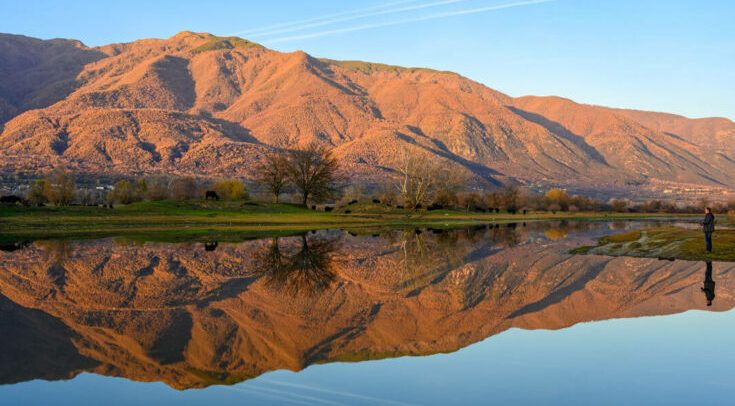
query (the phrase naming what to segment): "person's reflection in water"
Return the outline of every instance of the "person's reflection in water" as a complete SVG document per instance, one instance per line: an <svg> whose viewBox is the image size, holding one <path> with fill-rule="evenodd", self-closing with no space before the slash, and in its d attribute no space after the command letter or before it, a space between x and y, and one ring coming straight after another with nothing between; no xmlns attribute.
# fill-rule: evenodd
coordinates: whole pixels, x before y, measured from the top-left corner
<svg viewBox="0 0 735 406"><path fill-rule="evenodd" d="M707 260L706 264L705 279L703 285L701 289L705 294L707 302L707 306L711 306L713 301L715 297L715 282L712 276L712 262Z"/></svg>

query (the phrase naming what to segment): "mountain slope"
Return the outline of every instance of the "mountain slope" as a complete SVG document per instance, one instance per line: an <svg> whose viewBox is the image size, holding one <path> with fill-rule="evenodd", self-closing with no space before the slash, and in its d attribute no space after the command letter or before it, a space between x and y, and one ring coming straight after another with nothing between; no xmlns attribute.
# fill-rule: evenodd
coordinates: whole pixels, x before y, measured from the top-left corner
<svg viewBox="0 0 735 406"><path fill-rule="evenodd" d="M412 149L452 169L466 173L475 185L484 187L510 181L543 186L555 185L591 191L653 190L662 185L681 183L707 188L735 189L735 182L729 174L735 167L733 142L735 124L725 119L691 120L677 116L580 105L565 99L529 97L515 99L454 73L352 61L319 60L303 52L281 53L239 38L184 32L168 39L150 39L90 49L74 41L44 41L9 35L0 36L0 60L10 61L0 67L13 75L0 80L0 146L5 152L0 164L8 170L38 172L62 165L78 171L125 176L155 173L252 177L252 167L270 147L290 148L316 141L332 147L354 179L377 183L389 177L404 149ZM64 70L30 81L42 66L64 65ZM23 63L18 55L27 49L35 62Z"/></svg>

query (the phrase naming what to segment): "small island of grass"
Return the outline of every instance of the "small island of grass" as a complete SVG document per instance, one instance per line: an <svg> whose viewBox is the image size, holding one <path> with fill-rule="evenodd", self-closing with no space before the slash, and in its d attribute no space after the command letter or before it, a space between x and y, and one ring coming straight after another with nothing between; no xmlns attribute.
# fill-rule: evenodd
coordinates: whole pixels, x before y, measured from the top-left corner
<svg viewBox="0 0 735 406"><path fill-rule="evenodd" d="M713 253L707 253L705 249L702 231L697 229L690 229L673 226L664 226L601 237L596 246L585 246L572 250L572 254L583 254L655 258L669 260L712 261L735 261L735 230L719 230L715 232Z"/></svg>

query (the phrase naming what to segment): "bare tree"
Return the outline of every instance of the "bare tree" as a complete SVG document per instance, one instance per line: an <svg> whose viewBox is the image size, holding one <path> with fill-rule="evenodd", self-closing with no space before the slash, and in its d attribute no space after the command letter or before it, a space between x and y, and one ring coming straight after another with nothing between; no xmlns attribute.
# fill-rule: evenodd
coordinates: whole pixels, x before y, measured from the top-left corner
<svg viewBox="0 0 735 406"><path fill-rule="evenodd" d="M286 187L288 182L288 162L286 157L282 154L276 152L272 152L265 156L265 162L257 169L256 176L256 182L265 187L272 196L274 203L278 203L280 195Z"/></svg>
<svg viewBox="0 0 735 406"><path fill-rule="evenodd" d="M44 189L44 194L47 200L57 206L65 206L71 204L74 199L76 185L72 176L66 172L60 169L56 169L45 178Z"/></svg>
<svg viewBox="0 0 735 406"><path fill-rule="evenodd" d="M127 179L124 179L117 182L114 186L113 190L108 196L109 200L115 203L128 204L132 203L135 199L135 192L133 184Z"/></svg>
<svg viewBox="0 0 735 406"><path fill-rule="evenodd" d="M520 195L520 191L518 187L512 184L504 187L501 192L502 194L503 205L507 211L512 213L516 212L519 207Z"/></svg>
<svg viewBox="0 0 735 406"><path fill-rule="evenodd" d="M168 199L170 195L169 190L170 178L162 176L156 176L158 177L153 177L146 180L146 187L145 198L152 201L158 201Z"/></svg>
<svg viewBox="0 0 735 406"><path fill-rule="evenodd" d="M189 200L193 198L198 195L198 187L196 182L194 178L190 177L178 177L173 180L170 185L170 195L173 200L180 201L184 201Z"/></svg>
<svg viewBox="0 0 735 406"><path fill-rule="evenodd" d="M337 159L324 147L315 143L311 143L306 148L292 151L288 154L287 163L287 178L294 186L302 197L302 205L306 207L309 199L318 202L337 196L339 178L338 174L339 166Z"/></svg>
<svg viewBox="0 0 735 406"><path fill-rule="evenodd" d="M48 200L45 194L46 184L46 180L42 179L39 179L32 183L29 189L27 197L30 204L38 206L48 202Z"/></svg>
<svg viewBox="0 0 735 406"><path fill-rule="evenodd" d="M402 159L397 168L400 176L396 185L402 200L407 207L414 209L422 205L426 205L432 200L437 180L438 169L435 163L405 149Z"/></svg>

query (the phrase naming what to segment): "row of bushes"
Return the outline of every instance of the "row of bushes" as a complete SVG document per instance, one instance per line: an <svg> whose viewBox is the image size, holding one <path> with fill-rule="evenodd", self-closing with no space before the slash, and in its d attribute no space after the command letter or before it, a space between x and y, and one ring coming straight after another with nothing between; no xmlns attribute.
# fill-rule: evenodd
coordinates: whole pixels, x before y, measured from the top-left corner
<svg viewBox="0 0 735 406"><path fill-rule="evenodd" d="M78 188L73 177L67 172L56 170L43 178L37 180L30 185L26 198L28 204L33 205L52 204L56 206L64 206L72 204L92 205L105 204L129 204L137 201L146 200L152 201L169 200L183 201L205 197L205 191L212 191L218 200L244 200L248 198L248 192L244 183L238 179L222 179L212 182L203 183L191 177L174 177L162 176L143 178L135 180L123 179L118 181L111 187L98 186L93 188Z"/></svg>
<svg viewBox="0 0 735 406"><path fill-rule="evenodd" d="M594 211L656 213L654 212L683 213L700 212L704 206L710 206L717 212L735 212L735 201L725 204L713 204L703 201L698 204L684 206L661 200L653 200L641 203L634 203L627 200L615 199L604 201L578 195L571 195L563 189L551 189L544 194L534 193L512 186L489 192L456 192L448 188L438 188L427 203L418 203L411 208L393 188L379 188L373 192L365 192L353 186L345 189L342 197L329 207L344 207L360 202L369 202L397 208L434 210L445 209L485 212L507 212L511 213L533 211L563 212ZM218 199L231 201L246 200L250 197L246 185L240 179L223 179L206 182L189 177L156 176L132 180L126 179L120 180L111 187L78 188L72 175L56 169L47 176L34 182L29 188L26 199L30 205L50 204L62 206L76 203L86 205L109 204L128 204L143 200L153 201L166 200L182 201L205 198L206 192ZM294 194L291 200L300 203L301 194Z"/></svg>

